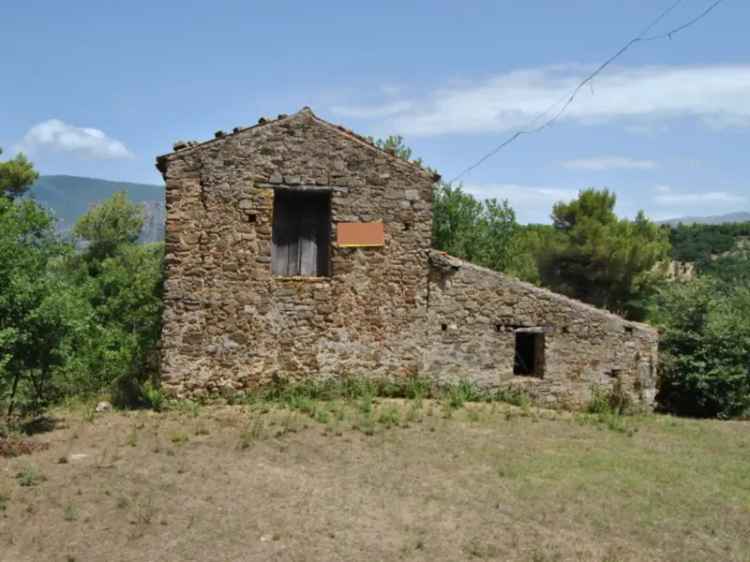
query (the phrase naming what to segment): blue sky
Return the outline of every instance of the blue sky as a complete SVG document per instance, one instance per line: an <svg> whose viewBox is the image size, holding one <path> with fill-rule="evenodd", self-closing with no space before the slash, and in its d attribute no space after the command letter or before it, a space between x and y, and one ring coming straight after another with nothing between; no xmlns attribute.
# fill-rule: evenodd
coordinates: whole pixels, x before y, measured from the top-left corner
<svg viewBox="0 0 750 562"><path fill-rule="evenodd" d="M216 130L255 123L259 116L293 112L308 104L321 117L370 135L402 134L415 153L450 179L574 87L576 83L675 0L576 0L376 2L175 2L27 1L4 5L0 22L0 144L8 155L23 149L44 174L73 174L127 181L162 183L153 163L156 155L169 152L174 139L210 139ZM508 198L522 221L546 221L553 202L572 197L583 186L609 187L618 194L618 211L631 217L641 207L654 219L750 210L750 43L747 39L750 1L726 0L705 19L672 39L636 45L584 90L560 121L540 134L521 138L461 180L475 195ZM653 32L675 27L707 8L712 0L684 0Z"/></svg>

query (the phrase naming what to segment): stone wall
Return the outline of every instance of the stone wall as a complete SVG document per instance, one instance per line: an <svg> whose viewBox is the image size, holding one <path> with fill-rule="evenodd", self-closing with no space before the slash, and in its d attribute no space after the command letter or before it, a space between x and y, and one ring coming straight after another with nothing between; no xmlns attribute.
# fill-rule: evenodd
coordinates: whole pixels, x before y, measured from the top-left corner
<svg viewBox="0 0 750 562"><path fill-rule="evenodd" d="M251 389L276 377L291 379L338 376L397 377L420 374L446 383L468 378L484 387L519 385L544 403L578 406L589 400L592 386L610 388L617 382L635 398L649 404L653 401L657 338L655 330L430 250L434 174L381 150L347 130L325 122L306 110L227 135L219 132L214 140L202 144L178 143L172 153L156 160L166 180L166 286L162 354L162 384L171 395L184 396ZM323 191L331 196L330 277L273 277L271 264L274 197L281 191ZM516 376L513 372L515 333L521 330L544 333L545 361L543 378ZM338 247L335 241L338 222L381 222L385 225L385 246L363 248Z"/></svg>
<svg viewBox="0 0 750 562"><path fill-rule="evenodd" d="M180 143L176 152L157 159L166 181L167 222L166 231L166 286L162 360L162 383L171 394L186 396L226 389L241 390L269 381L271 377L300 378L313 373L323 375L401 375L415 372L419 365L427 294L427 264L431 234L431 191L435 175L375 147L350 132L317 119L309 110L227 135L218 132L216 139L199 145ZM280 190L321 190L330 192L332 221L331 277L307 278L280 278L271 276L271 243L274 194ZM335 243L337 222L384 222L386 246L375 248L338 248Z"/></svg>
<svg viewBox="0 0 750 562"><path fill-rule="evenodd" d="M430 258L431 266L427 320L428 332L422 371L446 383L468 378L485 387L510 386L521 388L542 403L579 407L589 401L594 387L610 392L616 384L636 402L651 406L655 397L658 332L648 325L627 321L610 313L487 269L433 251ZM544 365L542 378L514 375L515 333L519 331L544 334Z"/></svg>

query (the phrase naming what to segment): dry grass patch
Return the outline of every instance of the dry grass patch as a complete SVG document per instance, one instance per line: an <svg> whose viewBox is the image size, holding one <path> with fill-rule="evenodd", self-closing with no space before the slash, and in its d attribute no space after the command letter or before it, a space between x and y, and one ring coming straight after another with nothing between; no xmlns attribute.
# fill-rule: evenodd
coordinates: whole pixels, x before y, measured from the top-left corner
<svg viewBox="0 0 750 562"><path fill-rule="evenodd" d="M42 560L288 560L461 560L578 561L714 560L746 562L750 559L750 478L750 423L699 421L657 416L627 418L612 424L596 416L579 416L497 403L469 403L459 394L451 400L350 398L214 407L184 405L167 412L111 413L88 421L62 411L60 428L33 438L51 445L24 458L4 459L0 476L0 560L18 562Z"/></svg>

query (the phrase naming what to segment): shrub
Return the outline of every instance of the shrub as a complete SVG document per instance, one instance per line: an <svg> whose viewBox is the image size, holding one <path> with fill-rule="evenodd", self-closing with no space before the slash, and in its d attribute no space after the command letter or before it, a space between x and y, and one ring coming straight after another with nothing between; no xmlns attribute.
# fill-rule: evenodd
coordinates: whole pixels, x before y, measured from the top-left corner
<svg viewBox="0 0 750 562"><path fill-rule="evenodd" d="M148 406L155 411L159 412L164 408L165 398L161 390L150 381L147 381L143 387L143 395Z"/></svg>
<svg viewBox="0 0 750 562"><path fill-rule="evenodd" d="M675 284L660 291L653 319L662 328L659 390L657 399L663 409L677 414L704 417L736 417L750 414L750 309L750 287L746 284L730 288L710 278L701 278L687 283Z"/></svg>

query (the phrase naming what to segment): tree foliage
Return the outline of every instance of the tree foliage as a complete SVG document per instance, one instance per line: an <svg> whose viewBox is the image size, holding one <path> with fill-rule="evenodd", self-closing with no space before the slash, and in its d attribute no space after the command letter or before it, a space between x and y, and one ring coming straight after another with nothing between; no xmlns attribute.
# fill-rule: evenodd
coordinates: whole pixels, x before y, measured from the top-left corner
<svg viewBox="0 0 750 562"><path fill-rule="evenodd" d="M99 261L113 256L124 245L136 243L144 223L144 212L142 206L129 201L125 192L117 192L109 199L92 208L78 220L73 229L75 235L87 244L87 254L92 260Z"/></svg>
<svg viewBox="0 0 750 562"><path fill-rule="evenodd" d="M686 283L674 283L660 290L651 314L652 321L661 327L662 334L660 345L660 389L658 399L665 409L681 415L730 417L750 414L750 283L732 287L710 277L705 276Z"/></svg>
<svg viewBox="0 0 750 562"><path fill-rule="evenodd" d="M82 216L75 229L88 245L77 253L71 244L63 242L55 232L51 215L31 199L0 197L0 306L0 401L7 414L39 412L49 403L67 396L93 395L99 392L111 392L122 402L136 402L141 398L143 382L157 370L156 352L161 324L163 248L161 244L135 245L143 219L141 209L127 201L124 194L119 194Z"/></svg>
<svg viewBox="0 0 750 562"><path fill-rule="evenodd" d="M679 261L696 263L700 269L709 265L718 257L733 252L737 247L739 241L750 238L750 222L742 223L706 224L695 224L689 225L679 224L669 229L670 240L672 247L672 258Z"/></svg>
<svg viewBox="0 0 750 562"><path fill-rule="evenodd" d="M21 152L13 158L4 162L0 162L0 197L4 197L14 199L23 195L38 178L38 174L31 163ZM0 149L0 154L2 154L2 149Z"/></svg>
<svg viewBox="0 0 750 562"><path fill-rule="evenodd" d="M539 256L539 268L542 284L570 296L624 315L632 319L644 317L646 300L656 287L660 277L655 268L666 259L669 251L668 234L646 218L641 211L634 220L619 219L614 212L616 196L607 190L586 189L580 192L578 198L568 203L560 202L553 207L552 217L555 234Z"/></svg>
<svg viewBox="0 0 750 562"><path fill-rule="evenodd" d="M508 271L514 262L515 237L519 231L514 212L506 200L499 201L493 198L480 201L471 195L463 191L462 187L438 182L433 191L433 247L455 256L498 271Z"/></svg>
<svg viewBox="0 0 750 562"><path fill-rule="evenodd" d="M83 253L69 261L69 274L76 278L76 285L81 287L92 312L92 324L83 352L77 356L65 372L65 385L86 392L93 392L106 387L113 391L115 400L124 403L138 402L141 384L158 369L156 354L161 326L163 274L163 244L136 245L144 220L144 208L129 201L124 192L119 192L90 210L79 219L74 228L74 233L87 244ZM78 373L87 373L81 378Z"/></svg>
<svg viewBox="0 0 750 562"><path fill-rule="evenodd" d="M104 389L111 392L116 402L123 404L138 403L141 399L142 384L150 378L155 378L158 368L157 352L161 326L163 273L163 244L125 244L118 247L115 254L100 261L92 268L79 268L80 260L73 262L71 271L90 311L90 322L78 353L73 356L60 374L59 383L65 394L93 394Z"/></svg>
<svg viewBox="0 0 750 562"><path fill-rule="evenodd" d="M18 402L36 409L43 407L47 388L55 368L65 361L63 350L67 339L74 330L76 307L62 287L64 283L50 266L70 253L70 248L56 240L52 219L48 213L31 200L14 201L0 196L0 320L0 401L7 405L9 416Z"/></svg>
<svg viewBox="0 0 750 562"><path fill-rule="evenodd" d="M412 149L405 144L402 136L398 135L392 135L384 139L375 139L369 136L369 140L379 148L407 161L411 161L412 153ZM421 166L422 160L417 158L414 162Z"/></svg>

